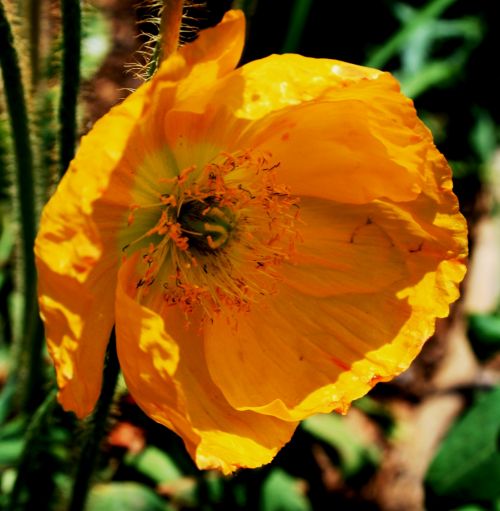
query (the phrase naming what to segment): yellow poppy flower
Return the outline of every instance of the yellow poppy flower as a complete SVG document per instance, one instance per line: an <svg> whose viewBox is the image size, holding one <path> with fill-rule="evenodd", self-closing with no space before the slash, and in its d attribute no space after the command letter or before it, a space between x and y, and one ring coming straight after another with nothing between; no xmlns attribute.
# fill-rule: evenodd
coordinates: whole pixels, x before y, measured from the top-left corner
<svg viewBox="0 0 500 511"><path fill-rule="evenodd" d="M44 211L36 246L40 303L49 349L57 371L60 403L82 417L92 412L101 386L104 353L114 324L120 365L132 396L149 416L180 434L199 468L221 468L224 472L266 464L289 439L300 420L317 412L344 411L378 381L387 381L406 369L434 329L435 318L447 315L465 271L466 226L452 191L450 170L412 106L390 74L333 60L305 58L298 55L276 55L236 68L244 41L244 17L239 11L229 11L218 26L207 31L164 61L155 76L102 118L85 137L67 173Z"/></svg>

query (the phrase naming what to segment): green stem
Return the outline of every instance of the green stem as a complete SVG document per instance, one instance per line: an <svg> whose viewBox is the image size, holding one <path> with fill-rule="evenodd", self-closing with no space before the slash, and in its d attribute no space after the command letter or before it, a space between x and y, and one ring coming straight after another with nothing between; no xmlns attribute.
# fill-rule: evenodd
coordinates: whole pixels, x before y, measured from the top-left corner
<svg viewBox="0 0 500 511"><path fill-rule="evenodd" d="M159 66L160 62L161 48L161 41L158 41L155 46L148 65L145 78L148 80L153 76Z"/></svg>
<svg viewBox="0 0 500 511"><path fill-rule="evenodd" d="M116 351L116 342L114 329L113 328L108 347L107 354L103 376L103 383L99 399L89 425L83 447L82 448L72 493L69 511L81 511L84 509L92 475L98 458L100 444L106 428L106 424L112 402L115 389L117 382L120 369Z"/></svg>
<svg viewBox="0 0 500 511"><path fill-rule="evenodd" d="M46 425L46 421L47 417L51 416L54 408L57 403L56 395L58 391L54 390L50 392L45 400L36 411L26 431L25 441L19 464L17 468L17 474L13 489L10 496L10 500L8 510L14 510L19 509L19 498L23 487L30 478L28 475L31 472L35 457L38 452L38 446L43 435L43 431Z"/></svg>
<svg viewBox="0 0 500 511"><path fill-rule="evenodd" d="M4 84L5 93L14 147L16 163L16 182L20 203L20 213L22 229L22 246L24 269L24 285L31 290L35 288L35 272L33 248L36 230L36 217L34 196L33 157L30 141L29 122L20 67L12 33L2 1L0 1L0 61ZM27 298L30 293L26 293Z"/></svg>
<svg viewBox="0 0 500 511"><path fill-rule="evenodd" d="M146 77L147 81L151 78L163 61L176 51L179 45L181 27L184 4L184 0L163 0L163 4L160 27L160 37L156 43L147 68Z"/></svg>
<svg viewBox="0 0 500 511"><path fill-rule="evenodd" d="M43 323L38 313L37 302L33 306L34 314L36 314L36 318L31 324L30 330L28 332L30 343L26 355L26 366L28 369L22 402L23 408L28 413L34 410L40 401L40 396L43 391L43 385L42 360L41 356L43 351L45 338L44 335L44 328Z"/></svg>
<svg viewBox="0 0 500 511"><path fill-rule="evenodd" d="M8 20L3 2L0 0L0 60L15 156L17 201L21 223L21 259L23 284L24 306L22 321L25 329L15 362L17 366L8 376L18 382L23 389L21 370L25 362L24 357L29 353L32 360L36 360L35 364L26 368L26 373L24 377L36 380L38 385L40 378L40 351L33 352L32 340L37 330L38 310L36 296L36 276L33 247L36 232L37 218L35 203L33 155L30 140L29 121L21 72L17 53L11 28Z"/></svg>
<svg viewBox="0 0 500 511"><path fill-rule="evenodd" d="M59 110L60 134L60 149L59 153L60 175L64 174L74 156L77 133L77 104L80 81L81 35L81 11L80 0L62 0L63 51L62 64L62 89Z"/></svg>
<svg viewBox="0 0 500 511"><path fill-rule="evenodd" d="M312 0L296 0L292 9L290 23L289 21L288 29L282 49L283 53L287 53L297 51L308 15L312 4Z"/></svg>
<svg viewBox="0 0 500 511"><path fill-rule="evenodd" d="M182 23L182 17L184 4L184 0L163 0L163 6L161 18L161 25L160 29L161 33L161 51L160 60L164 60L176 51L179 45L180 31Z"/></svg>

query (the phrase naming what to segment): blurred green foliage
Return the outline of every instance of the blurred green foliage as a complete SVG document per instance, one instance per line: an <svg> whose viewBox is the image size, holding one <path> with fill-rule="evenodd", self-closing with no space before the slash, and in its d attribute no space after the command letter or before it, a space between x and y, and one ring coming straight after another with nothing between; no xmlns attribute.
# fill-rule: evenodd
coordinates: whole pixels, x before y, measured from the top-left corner
<svg viewBox="0 0 500 511"><path fill-rule="evenodd" d="M377 466L382 455L376 446L365 441L349 428L342 416L330 414L328 415L317 415L303 421L302 428L317 440L324 442L329 446L335 450L338 455L339 465L344 477L348 478L354 476L364 470L367 465L373 467Z"/></svg>
<svg viewBox="0 0 500 511"><path fill-rule="evenodd" d="M86 507L87 511L169 511L173 509L160 498L153 490L138 483L130 482L122 482L98 485L95 485L90 493L88 503Z"/></svg>
<svg viewBox="0 0 500 511"><path fill-rule="evenodd" d="M462 500L500 502L500 455L498 443L500 436L500 386L480 396L461 419L454 426L442 444L427 474L427 483L435 496L446 496Z"/></svg>
<svg viewBox="0 0 500 511"><path fill-rule="evenodd" d="M298 481L283 470L279 468L275 468L269 474L263 483L262 487L260 509L263 511L312 511L311 505L301 489Z"/></svg>
<svg viewBox="0 0 500 511"><path fill-rule="evenodd" d="M473 347L479 358L483 359L487 359L494 355L500 351L500 315L492 313L493 314L476 314L469 316L469 337L471 338Z"/></svg>
<svg viewBox="0 0 500 511"><path fill-rule="evenodd" d="M82 12L82 44L81 75L84 80L89 80L96 73L111 49L111 28L108 21L103 12L89 4L84 4L84 8Z"/></svg>

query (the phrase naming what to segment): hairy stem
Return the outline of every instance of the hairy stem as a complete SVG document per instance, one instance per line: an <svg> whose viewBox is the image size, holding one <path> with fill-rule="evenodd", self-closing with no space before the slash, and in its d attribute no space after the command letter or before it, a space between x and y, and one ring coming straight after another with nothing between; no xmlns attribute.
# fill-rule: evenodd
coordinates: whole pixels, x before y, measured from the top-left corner
<svg viewBox="0 0 500 511"><path fill-rule="evenodd" d="M34 90L39 80L40 66L40 52L39 48L40 42L40 30L41 8L41 0L29 0L28 5L29 31L29 47L31 71L31 85Z"/></svg>
<svg viewBox="0 0 500 511"><path fill-rule="evenodd" d="M103 377L103 383L99 399L92 417L89 423L84 443L81 450L80 458L73 487L69 511L83 511L90 485L91 478L98 458L100 444L106 429L106 425L120 369L116 351L116 343L114 329L113 329L108 346Z"/></svg>
<svg viewBox="0 0 500 511"><path fill-rule="evenodd" d="M160 60L163 60L176 51L179 45L179 41L183 10L184 2L183 0L164 0L164 4L162 12L161 23L161 55Z"/></svg>
<svg viewBox="0 0 500 511"><path fill-rule="evenodd" d="M21 390L23 404L26 410L28 388L33 388L41 382L40 371L41 345L35 337L40 333L37 301L36 296L36 276L33 247L36 232L37 218L35 203L33 156L25 94L18 57L10 24L2 1L0 0L0 65L2 72L7 107L14 149L16 174L15 181L17 196L17 207L21 224L21 248L22 282L24 301L24 308L21 320L24 328L19 349L16 349L15 366L9 377Z"/></svg>

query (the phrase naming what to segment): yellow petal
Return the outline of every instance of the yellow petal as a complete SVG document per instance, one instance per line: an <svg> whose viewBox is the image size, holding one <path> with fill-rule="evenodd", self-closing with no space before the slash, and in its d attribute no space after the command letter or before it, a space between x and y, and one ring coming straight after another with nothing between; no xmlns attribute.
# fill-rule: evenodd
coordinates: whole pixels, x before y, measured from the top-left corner
<svg viewBox="0 0 500 511"><path fill-rule="evenodd" d="M391 379L408 367L434 329L435 319L449 314L449 304L458 298L458 285L465 273L464 261L467 251L466 227L449 186L450 172L444 160L431 144L424 173L425 181L424 190L415 201L396 203L379 200L366 205L352 205L302 197L301 210L303 244L298 243L296 263L283 266L283 283L275 295L252 306L251 312L238 315L236 330L224 320L218 318L206 333L206 352L211 376L233 407L242 410L253 410L287 420L299 420L317 412L346 411L350 403L363 395L377 382ZM238 379L234 378L233 367L238 367Z"/></svg>
<svg viewBox="0 0 500 511"><path fill-rule="evenodd" d="M411 101L400 93L398 82L387 73L332 60L307 58L296 55L274 55L245 65L216 81L216 71L201 67L185 81L187 89L168 102L163 98L160 102L164 129L155 130L174 151L184 166L201 161L204 165L221 150L230 151L256 149L270 154L274 164L279 164L284 180L296 195L313 195L344 202L364 203L379 197L387 197L397 201L410 200L417 196L423 185L421 173L426 146L418 132L420 124Z"/></svg>
<svg viewBox="0 0 500 511"><path fill-rule="evenodd" d="M55 364L60 392L60 400L64 407L82 417L91 412L100 390L104 353L114 320L113 306L116 269L119 259L116 238L116 233L127 205L126 191L121 187L110 189L113 173L121 158L131 132L142 111L145 86L97 122L89 134L83 138L76 156L54 195L44 209L35 245L41 315L45 323L48 347ZM110 204L107 208L96 202L106 196Z"/></svg>
<svg viewBox="0 0 500 511"><path fill-rule="evenodd" d="M307 59L296 55L274 56L234 69L242 49L245 23L241 13L230 11L219 26L201 33L198 39L167 59L150 82L97 123L82 145L56 195L45 209L36 247L42 317L46 323L49 350L55 362L62 405L82 416L91 410L100 388L104 350L115 316L119 358L132 395L148 415L180 434L199 468L219 468L228 473L241 466L254 467L267 463L290 437L298 420L317 412L342 411L378 381L388 380L406 368L434 329L435 318L445 316L458 295L457 284L463 279L466 253L466 229L451 188L450 170L413 110L412 102L401 95L396 81L385 73L336 61ZM301 242L297 242L297 256L277 267L280 278L275 295L258 296L248 311L202 319L202 309L187 316L164 300L162 287L176 272L162 266L146 297L137 267L138 250L120 266L124 248L142 236L158 220L146 212L128 229L126 221L132 205L157 208L159 185L194 165L203 167L222 151L262 154L276 172L280 187L300 198ZM245 173L236 171L228 180L238 180Z"/></svg>
<svg viewBox="0 0 500 511"><path fill-rule="evenodd" d="M101 388L104 354L114 321L114 267L107 268L102 276L91 276L83 283L73 278L56 272L42 260L38 259L37 265L39 276L39 303L42 318L45 324L45 331L49 353L55 365L59 391L58 398L64 409L74 411L80 419L90 413L98 397ZM105 277L106 271L110 274Z"/></svg>
<svg viewBox="0 0 500 511"><path fill-rule="evenodd" d="M222 150L222 146L212 147L213 133L227 132L228 123L216 113L216 118L205 112L210 102L210 91L221 77L233 70L237 64L243 48L245 29L245 20L241 11L228 11L219 25L201 32L195 41L182 47L174 54L164 61L152 79L141 121L129 143L125 157L130 172L137 173L132 202L137 203L155 202L150 190L158 190L159 180L176 176L185 168L197 164L204 165Z"/></svg>
<svg viewBox="0 0 500 511"><path fill-rule="evenodd" d="M273 162L280 165L280 177L290 188L292 194L322 197L340 202L365 203L377 198L389 198L396 201L406 201L414 199L421 191L423 184L421 171L424 165L426 145L416 133L416 126L420 123L413 107L404 96L388 87L380 91L383 83L363 82L355 86L352 91L340 91L335 97L325 101L312 102L289 108L257 123L246 134L249 146L270 153Z"/></svg>
<svg viewBox="0 0 500 511"><path fill-rule="evenodd" d="M314 101L324 101L336 98L339 94L343 97L357 99L363 95L363 91L372 90L371 97L383 97L387 91L395 92L399 90L398 84L389 74L373 69L328 59L315 59L293 54L273 55L246 64L227 77L220 85L218 103L226 105L238 117L255 121L285 108Z"/></svg>
<svg viewBox="0 0 500 511"><path fill-rule="evenodd" d="M388 340L394 340L410 317L411 309L405 301L396 299L394 288L376 294L312 297L291 289L281 288L273 303L255 305L251 313L239 318L237 333L226 321L215 322L206 337L206 350L211 376L233 407L243 410L254 410L287 420L300 420L316 413L343 409L351 400L364 394L368 390L367 383L384 369L375 366L355 376L359 379L356 389L360 393L356 395L339 382L340 375L352 373L356 362L365 360L371 352L384 347ZM401 365L409 363L402 351L396 362ZM403 369L396 367L388 367L391 377ZM237 380L230 374L233 367L238 367ZM414 353L421 347L420 342Z"/></svg>
<svg viewBox="0 0 500 511"><path fill-rule="evenodd" d="M245 19L241 11L228 11L221 22L215 27L201 31L197 39L193 42L182 47L175 53L163 62L153 78L150 98L150 108L157 117L158 127L157 136L163 137L170 128L175 129L175 125L164 125L164 114L170 110L184 110L194 112L203 112L207 106L210 95L207 91L211 89L216 81L232 71L236 66L240 58L243 48L245 33Z"/></svg>
<svg viewBox="0 0 500 511"><path fill-rule="evenodd" d="M297 245L297 252L283 270L282 280L287 285L307 295L322 297L335 295L376 293L392 286L399 281L410 279L410 272L407 267L405 251L395 248L395 244L386 229L385 220L379 218L386 214L381 204L359 205L345 204L302 196L300 205L301 237L303 241ZM408 226L403 223L395 228L401 228L402 234ZM425 235L421 229L419 234ZM374 271L367 271L370 267Z"/></svg>
<svg viewBox="0 0 500 511"><path fill-rule="evenodd" d="M188 318L194 325L186 327L187 318L174 307L166 308L159 292L156 305L162 311L161 315L150 308L140 304L135 300L137 276L135 272L136 258L131 258L122 267L119 274L119 285L117 290L116 315L117 346L120 362L129 390L139 405L150 417L172 429L182 437L188 449L199 468L217 468L227 473L241 467L257 467L271 460L283 444L289 440L296 426L294 422L284 422L274 418L252 412L240 412L231 407L209 376L203 351L203 341L195 318Z"/></svg>
<svg viewBox="0 0 500 511"><path fill-rule="evenodd" d="M216 320L206 334L206 351L211 376L232 405L241 410L252 410L289 420L301 419L313 413L347 409L351 401L365 394L376 382L390 379L406 369L433 331L435 319L448 315L449 304L458 298L458 285L465 273L464 261L467 253L466 225L452 191L450 170L411 106L383 76L368 80L348 81L343 89L322 89L321 102L288 107L249 128L245 134L255 147L269 150L280 164L280 177L301 199L301 211L303 246L298 242L296 263L283 267L283 285L274 296L253 306L250 314L239 314L237 332L223 320ZM284 86L285 94L276 89L268 110L296 98L300 101L299 88ZM241 110L241 115L261 115L259 108L254 111ZM232 367L239 367L237 383L230 373ZM336 202L311 198L336 198ZM376 169L371 173L370 156ZM266 104L261 95L256 101Z"/></svg>

